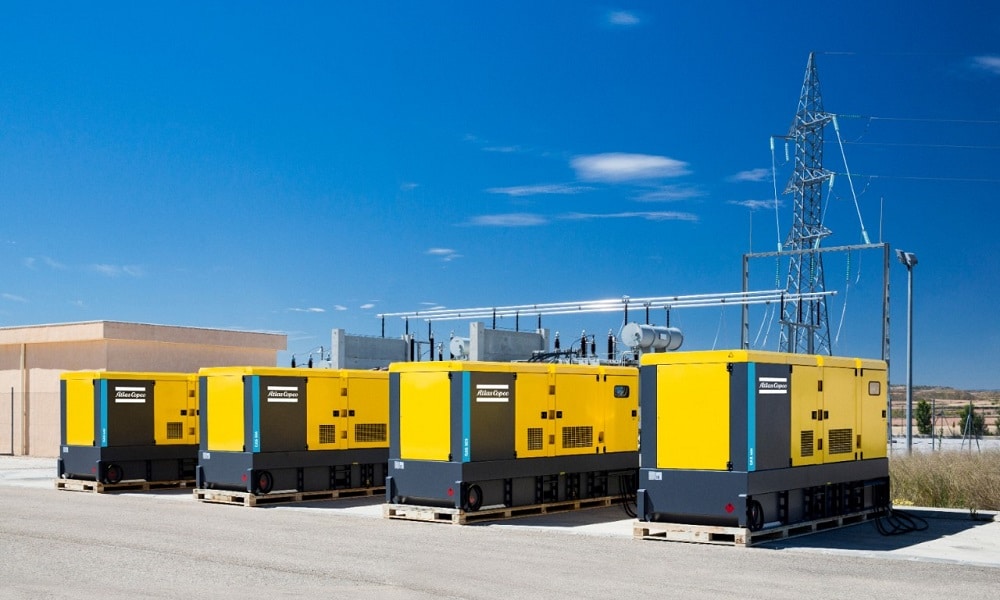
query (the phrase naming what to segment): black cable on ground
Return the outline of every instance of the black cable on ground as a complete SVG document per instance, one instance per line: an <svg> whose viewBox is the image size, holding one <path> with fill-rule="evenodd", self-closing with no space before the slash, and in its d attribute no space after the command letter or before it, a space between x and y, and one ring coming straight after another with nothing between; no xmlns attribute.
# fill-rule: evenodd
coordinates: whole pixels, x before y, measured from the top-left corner
<svg viewBox="0 0 1000 600"><path fill-rule="evenodd" d="M637 513L635 508L637 489L638 479L636 475L624 474L618 474L619 496L624 512L631 518L637 518Z"/></svg>
<svg viewBox="0 0 1000 600"><path fill-rule="evenodd" d="M926 530L929 527L927 521L921 517L904 512L900 510L896 510L889 506L876 510L875 524L878 531L884 536L890 536L899 535Z"/></svg>

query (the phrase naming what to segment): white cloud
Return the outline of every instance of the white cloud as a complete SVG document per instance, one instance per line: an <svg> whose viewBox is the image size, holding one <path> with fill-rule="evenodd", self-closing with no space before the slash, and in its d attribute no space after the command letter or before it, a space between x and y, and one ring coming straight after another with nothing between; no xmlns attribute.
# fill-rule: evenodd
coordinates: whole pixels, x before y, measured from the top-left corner
<svg viewBox="0 0 1000 600"><path fill-rule="evenodd" d="M730 181L739 182L758 182L770 180L770 170L765 168L754 168L756 169L747 170L739 172L729 178Z"/></svg>
<svg viewBox="0 0 1000 600"><path fill-rule="evenodd" d="M985 56L978 56L973 58L973 63L979 68L996 75L1000 75L1000 56Z"/></svg>
<svg viewBox="0 0 1000 600"><path fill-rule="evenodd" d="M640 23L640 19L634 13L627 11L613 11L608 14L608 22L613 25L622 26L633 26Z"/></svg>
<svg viewBox="0 0 1000 600"><path fill-rule="evenodd" d="M412 182L405 182L400 185L400 191L411 191L419 187L419 184Z"/></svg>
<svg viewBox="0 0 1000 600"><path fill-rule="evenodd" d="M143 275L143 271L141 267L130 265L125 265L95 264L88 267L92 270L100 274L110 277L118 277L122 275L127 275L133 277L139 277Z"/></svg>
<svg viewBox="0 0 1000 600"><path fill-rule="evenodd" d="M775 207L775 203L774 200L759 200L747 199L749 200L729 201L728 204L740 206L747 208L752 211L771 209ZM781 203L779 202L778 206L780 207Z"/></svg>
<svg viewBox="0 0 1000 600"><path fill-rule="evenodd" d="M532 185L488 188L486 192L496 194L504 194L515 197L534 195L553 194L575 194L592 190L593 188L585 186L562 184L540 184Z"/></svg>
<svg viewBox="0 0 1000 600"><path fill-rule="evenodd" d="M293 312L316 313L324 313L325 309L317 307L311 307L307 308L291 308L287 310Z"/></svg>
<svg viewBox="0 0 1000 600"><path fill-rule="evenodd" d="M349 309L345 306L337 304L339 305L333 305L333 310L338 311L346 311Z"/></svg>
<svg viewBox="0 0 1000 600"><path fill-rule="evenodd" d="M516 227L535 226L542 225L547 223L547 219L540 215L528 213L510 213L508 214L482 215L472 218L469 223L471 225L483 226Z"/></svg>
<svg viewBox="0 0 1000 600"><path fill-rule="evenodd" d="M663 186L652 191L646 192L637 197L636 200L642 202L667 202L680 200L704 196L704 192L695 188L679 186Z"/></svg>
<svg viewBox="0 0 1000 600"><path fill-rule="evenodd" d="M15 302L26 303L27 299L21 296L16 295L8 293L0 293L0 298L10 301Z"/></svg>
<svg viewBox="0 0 1000 600"><path fill-rule="evenodd" d="M561 216L560 218L570 220L616 219L631 218L637 218L652 221L661 221L674 220L696 222L699 220L697 216L691 213L671 211L636 211L634 212L628 212L601 214L587 213L569 213Z"/></svg>
<svg viewBox="0 0 1000 600"><path fill-rule="evenodd" d="M374 308L376 304L372 303L368 303L361 305L359 308L364 310L368 310Z"/></svg>
<svg viewBox="0 0 1000 600"><path fill-rule="evenodd" d="M670 177L676 177L688 174L688 163L663 156L623 153L603 153L594 155L579 156L572 159L571 166L576 170L578 178L582 180L615 183L646 180Z"/></svg>
<svg viewBox="0 0 1000 600"><path fill-rule="evenodd" d="M431 248L426 251L426 254L439 257L445 262L449 262L457 258L461 258L461 255L454 250L449 248Z"/></svg>
<svg viewBox="0 0 1000 600"><path fill-rule="evenodd" d="M513 145L508 145L506 146L491 146L483 147L482 150L486 152L508 153L512 153L521 152L522 150L519 146Z"/></svg>

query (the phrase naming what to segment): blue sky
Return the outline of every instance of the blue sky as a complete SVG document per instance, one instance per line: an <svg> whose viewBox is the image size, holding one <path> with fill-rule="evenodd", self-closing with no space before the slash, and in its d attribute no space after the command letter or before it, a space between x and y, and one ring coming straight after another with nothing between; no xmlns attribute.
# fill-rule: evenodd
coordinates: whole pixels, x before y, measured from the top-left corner
<svg viewBox="0 0 1000 600"><path fill-rule="evenodd" d="M100 319L287 332L290 353L329 345L331 328L378 336L380 312L739 291L742 253L773 250L791 226L791 197L780 194L791 172L779 142L775 158L779 204L776 227L770 137L789 131L809 53L815 50L826 111L836 112L865 227L872 239L915 252L914 383L1000 389L996 221L1000 171L1000 6L977 2L842 2L816 5L811 16L800 2L513 2L71 3L5 3L0 10L0 324L10 326ZM879 356L880 255L827 255L827 288L839 291L828 307L835 354ZM736 347L741 339L738 308L673 310L670 323L685 330L685 350ZM828 197L826 246L861 242L861 229L846 176L838 175ZM892 381L904 381L906 268L892 262ZM565 336L618 330L621 314L543 318L543 325ZM767 308L750 313L753 347L777 349L778 332ZM772 289L787 268L766 258L752 263L751 289ZM826 130L825 166L846 173L833 130ZM433 323L437 338L469 331L465 321ZM401 319L387 322L386 335L403 334Z"/></svg>

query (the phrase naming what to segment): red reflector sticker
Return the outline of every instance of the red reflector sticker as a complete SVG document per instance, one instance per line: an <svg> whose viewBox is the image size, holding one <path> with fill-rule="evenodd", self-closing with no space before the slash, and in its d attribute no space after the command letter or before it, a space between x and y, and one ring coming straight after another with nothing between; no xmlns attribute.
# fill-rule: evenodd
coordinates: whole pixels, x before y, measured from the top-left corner
<svg viewBox="0 0 1000 600"><path fill-rule="evenodd" d="M96 467L92 467L91 470L92 473L96 473Z"/></svg>
<svg viewBox="0 0 1000 600"><path fill-rule="evenodd" d="M448 488L447 493L448 496L451 497L454 495L454 491L453 488Z"/></svg>
<svg viewBox="0 0 1000 600"><path fill-rule="evenodd" d="M241 479L244 483L245 482L247 481L247 475L244 473L245 474L242 474Z"/></svg>
<svg viewBox="0 0 1000 600"><path fill-rule="evenodd" d="M734 505L732 503L728 503L725 507L725 511L728 513L732 513L735 509Z"/></svg>

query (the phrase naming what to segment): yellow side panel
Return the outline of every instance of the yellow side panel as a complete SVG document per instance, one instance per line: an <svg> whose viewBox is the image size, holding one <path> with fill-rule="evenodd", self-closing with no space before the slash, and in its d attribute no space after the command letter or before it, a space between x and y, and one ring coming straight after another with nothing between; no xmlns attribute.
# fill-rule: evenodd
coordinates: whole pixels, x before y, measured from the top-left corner
<svg viewBox="0 0 1000 600"><path fill-rule="evenodd" d="M341 396L340 379L335 377L322 377L308 376L306 384L306 442L309 450L323 450L342 449L347 447L347 398Z"/></svg>
<svg viewBox="0 0 1000 600"><path fill-rule="evenodd" d="M244 415L244 386L241 373L207 376L207 397L202 399L202 410L207 410L207 430L200 433L206 436L207 448L211 451L243 451L251 446L250 440L245 440Z"/></svg>
<svg viewBox="0 0 1000 600"><path fill-rule="evenodd" d="M638 370L631 374L608 374L605 381L602 376L603 388L602 394L605 407L605 429L601 452L636 452L638 448L639 421L638 416L639 393L638 386Z"/></svg>
<svg viewBox="0 0 1000 600"><path fill-rule="evenodd" d="M857 430L858 424L856 395L857 387L854 368L824 366L822 371L823 377L823 396L824 459L825 463L853 461L860 450L857 446Z"/></svg>
<svg viewBox="0 0 1000 600"><path fill-rule="evenodd" d="M550 379L554 384L554 378L546 373L531 372L525 373L519 372L515 382L515 449L517 458L529 458L553 456L556 448L555 427L556 427L554 395L550 395Z"/></svg>
<svg viewBox="0 0 1000 600"><path fill-rule="evenodd" d="M725 361L711 364L689 364L661 365L657 367L657 410L656 418L657 468L671 469L726 470L730 457L729 437L730 407L730 375L727 371Z"/></svg>
<svg viewBox="0 0 1000 600"><path fill-rule="evenodd" d="M186 378L172 378L170 379L154 379L154 418L154 439L156 445L172 445L191 444L193 436L189 434L189 430L186 424L188 420L189 390L189 385Z"/></svg>
<svg viewBox="0 0 1000 600"><path fill-rule="evenodd" d="M451 384L447 371L434 372L402 371L400 375L399 391L400 453L402 459L447 461L451 452L450 446L451 412L450 392ZM460 456L460 449L456 449L456 456Z"/></svg>
<svg viewBox="0 0 1000 600"><path fill-rule="evenodd" d="M354 413L349 419L348 434L350 448L389 448L389 389L387 371L354 376L349 376L347 380L347 408Z"/></svg>
<svg viewBox="0 0 1000 600"><path fill-rule="evenodd" d="M556 373L555 385L556 435L556 455L561 456L597 453L598 441L604 435L604 406L601 396L602 386L597 372L591 373Z"/></svg>
<svg viewBox="0 0 1000 600"><path fill-rule="evenodd" d="M819 413L823 408L822 397L818 389L821 373L819 366L793 365L791 380L791 452L792 466L823 464L824 452L821 442L824 434L823 422L818 419Z"/></svg>
<svg viewBox="0 0 1000 600"><path fill-rule="evenodd" d="M887 456L887 424L885 414L887 404L886 400L887 386L885 370L863 369L863 376L858 377L858 407L861 439L860 458L868 459L875 458L883 458Z"/></svg>
<svg viewBox="0 0 1000 600"><path fill-rule="evenodd" d="M63 444L81 446L93 446L95 442L95 413L94 384L92 379L75 378L71 379L66 378L66 438Z"/></svg>

